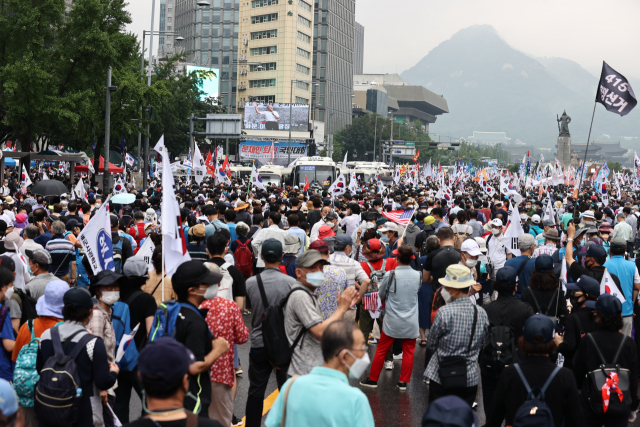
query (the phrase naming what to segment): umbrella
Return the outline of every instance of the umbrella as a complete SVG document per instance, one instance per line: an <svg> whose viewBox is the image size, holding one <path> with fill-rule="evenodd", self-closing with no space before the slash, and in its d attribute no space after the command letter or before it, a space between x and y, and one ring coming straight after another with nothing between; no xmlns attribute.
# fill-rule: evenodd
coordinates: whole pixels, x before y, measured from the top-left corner
<svg viewBox="0 0 640 427"><path fill-rule="evenodd" d="M62 182L55 180L40 180L33 186L32 191L33 195L34 194L45 196L58 196L68 192L67 188Z"/></svg>
<svg viewBox="0 0 640 427"><path fill-rule="evenodd" d="M117 204L124 204L124 205L133 203L136 199L136 198L135 194L127 193L122 193L112 196L110 199L111 202Z"/></svg>

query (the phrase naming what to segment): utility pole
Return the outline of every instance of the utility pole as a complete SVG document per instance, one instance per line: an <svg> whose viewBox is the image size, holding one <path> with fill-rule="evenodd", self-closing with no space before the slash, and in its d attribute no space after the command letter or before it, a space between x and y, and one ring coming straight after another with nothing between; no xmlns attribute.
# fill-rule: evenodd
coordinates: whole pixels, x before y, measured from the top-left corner
<svg viewBox="0 0 640 427"><path fill-rule="evenodd" d="M148 86L151 86L152 60L153 42L154 19L155 15L155 0L152 0L151 22L150 37L149 53L148 68ZM144 159L140 159L143 164L143 187L146 188L147 184L147 178L149 167L149 137L145 135ZM150 124L148 123L146 127L147 135L149 134L150 130ZM148 111L150 111L150 107L148 107Z"/></svg>
<svg viewBox="0 0 640 427"><path fill-rule="evenodd" d="M105 154L104 159L103 182L103 192L105 196L108 194L109 188L109 153L110 149L109 145L110 141L110 117L112 82L112 69L110 65L107 72L106 98L105 111ZM99 157L98 159L97 171L99 172Z"/></svg>
<svg viewBox="0 0 640 427"><path fill-rule="evenodd" d="M376 116L374 128L374 144L372 156L372 161L375 162L376 147L377 129L377 125L378 115L376 111Z"/></svg>

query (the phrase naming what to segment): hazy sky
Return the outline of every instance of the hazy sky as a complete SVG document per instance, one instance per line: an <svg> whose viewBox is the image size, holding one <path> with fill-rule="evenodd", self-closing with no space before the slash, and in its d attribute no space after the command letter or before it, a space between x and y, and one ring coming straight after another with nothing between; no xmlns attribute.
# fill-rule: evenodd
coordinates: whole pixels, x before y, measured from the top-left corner
<svg viewBox="0 0 640 427"><path fill-rule="evenodd" d="M594 75L599 75L603 60L624 75L640 78L640 32L637 27L640 16L640 0L538 0L532 1L490 0L356 0L356 20L365 26L365 49L364 72L371 73L403 71L414 65L432 49L461 29L477 24L491 24L508 44L525 53L535 56L561 57L576 61ZM150 30L151 0L128 0L133 22L127 29L141 35L143 30ZM160 0L156 0L155 30L158 29ZM157 51L157 39L153 51Z"/></svg>

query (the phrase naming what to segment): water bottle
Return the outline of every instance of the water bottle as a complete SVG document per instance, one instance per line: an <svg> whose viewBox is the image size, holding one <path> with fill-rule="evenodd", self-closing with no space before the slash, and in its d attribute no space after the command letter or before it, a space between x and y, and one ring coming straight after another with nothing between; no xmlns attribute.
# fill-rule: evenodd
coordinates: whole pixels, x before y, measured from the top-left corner
<svg viewBox="0 0 640 427"><path fill-rule="evenodd" d="M81 388L77 388L75 396L75 398L81 398L82 396L82 390Z"/></svg>

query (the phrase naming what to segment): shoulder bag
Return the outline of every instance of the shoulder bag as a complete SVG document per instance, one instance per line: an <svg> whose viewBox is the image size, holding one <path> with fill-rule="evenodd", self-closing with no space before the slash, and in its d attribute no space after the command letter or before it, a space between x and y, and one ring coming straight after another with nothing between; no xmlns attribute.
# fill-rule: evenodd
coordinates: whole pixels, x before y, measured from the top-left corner
<svg viewBox="0 0 640 427"><path fill-rule="evenodd" d="M438 375L440 379L440 383L445 390L459 389L467 387L467 373L468 369L467 362L467 356L463 355L457 356L448 356L440 359L438 355L439 363ZM471 334L467 348L467 354L470 354L477 324L478 310L475 304L473 305L474 313Z"/></svg>

